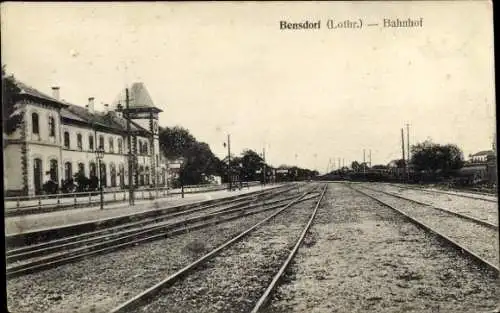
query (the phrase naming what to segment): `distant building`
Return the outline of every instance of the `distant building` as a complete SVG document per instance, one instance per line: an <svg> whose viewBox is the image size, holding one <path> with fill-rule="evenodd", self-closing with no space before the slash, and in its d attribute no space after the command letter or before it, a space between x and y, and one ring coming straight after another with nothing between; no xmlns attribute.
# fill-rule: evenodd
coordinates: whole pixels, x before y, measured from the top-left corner
<svg viewBox="0 0 500 313"><path fill-rule="evenodd" d="M75 173L79 172L88 177L98 177L97 161L95 152L99 148L104 149L104 156L101 165L103 184L106 188L118 189L128 187L128 160L127 123L123 115L126 111L124 92L120 93L112 108L105 106L105 112L94 111L94 98L90 97L86 107L75 105L60 99L58 87L54 87L52 96L47 95L17 80L15 82L21 91L16 100L24 114L24 119L20 127L6 138L4 149L4 177L6 195L15 195L22 194L33 195L42 193L43 184L51 180L60 186L66 181L73 179ZM134 83L130 89L130 99L129 110L131 118L132 150L135 165L133 184L137 186L164 185L166 178L166 162L159 150L158 129L158 113L163 112L154 105L143 83Z"/></svg>
<svg viewBox="0 0 500 313"><path fill-rule="evenodd" d="M495 154L493 150L484 150L471 155L469 155L469 162L472 163L486 163L488 159L488 157L495 156Z"/></svg>

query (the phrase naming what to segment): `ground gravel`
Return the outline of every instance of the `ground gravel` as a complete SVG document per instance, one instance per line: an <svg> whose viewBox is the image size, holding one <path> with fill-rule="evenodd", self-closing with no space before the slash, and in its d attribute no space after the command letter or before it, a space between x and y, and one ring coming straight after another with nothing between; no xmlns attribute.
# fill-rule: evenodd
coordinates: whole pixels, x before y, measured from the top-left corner
<svg viewBox="0 0 500 313"><path fill-rule="evenodd" d="M229 247L220 254L206 263L204 267L190 274L183 280L176 283L164 291L154 300L133 312L173 312L177 313L186 312L206 313L211 312L249 312L262 294L290 252L311 215L316 200L310 200L293 206L256 230L243 240Z"/></svg>
<svg viewBox="0 0 500 313"><path fill-rule="evenodd" d="M406 213L410 216L422 222L457 242L461 245L476 253L493 264L498 264L499 247L497 238L498 230L490 228L439 210L421 204L413 203L403 199L397 198L379 192L375 192L364 188L363 191L374 196Z"/></svg>
<svg viewBox="0 0 500 313"><path fill-rule="evenodd" d="M423 202L459 213L466 214L489 222L498 225L498 203L496 202L487 201L463 197L456 195L433 192L426 192L421 190L411 189L385 184L369 184L369 188L375 188L400 195L411 199Z"/></svg>
<svg viewBox="0 0 500 313"><path fill-rule="evenodd" d="M441 245L437 239L407 221L393 211L342 185L343 184L329 184L326 200L320 208L315 223L312 227L310 244L300 248L292 266L288 272L285 281L278 289L264 313L320 313L389 312L393 313L410 312L461 312L474 313L487 311L496 307L500 292L498 280L482 272L473 264L450 249Z"/></svg>
<svg viewBox="0 0 500 313"><path fill-rule="evenodd" d="M193 261L200 256L269 215L274 211L268 211L226 223L180 235L170 238L140 245L108 254L88 258L75 263L64 265L57 268L12 279L7 282L7 297L9 310L13 313L34 312L61 313L90 313L107 312L114 307L153 285Z"/></svg>

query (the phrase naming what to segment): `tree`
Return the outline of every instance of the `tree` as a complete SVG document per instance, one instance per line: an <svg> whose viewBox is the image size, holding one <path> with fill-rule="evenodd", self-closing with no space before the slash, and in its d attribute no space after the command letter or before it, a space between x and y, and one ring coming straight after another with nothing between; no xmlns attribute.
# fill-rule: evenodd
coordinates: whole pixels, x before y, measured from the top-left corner
<svg viewBox="0 0 500 313"><path fill-rule="evenodd" d="M425 141L411 147L412 154L411 161L417 171L424 171L431 174L435 174L440 170L445 176L450 174L454 170L461 168L463 165L463 153L456 145L452 144L441 145L433 143L429 141Z"/></svg>
<svg viewBox="0 0 500 313"><path fill-rule="evenodd" d="M165 128L161 127L159 131L159 136L160 148L163 152L167 158L178 158L184 155L187 150L197 141L194 136L190 134L189 130L179 126L176 126L172 128L167 127Z"/></svg>
<svg viewBox="0 0 500 313"><path fill-rule="evenodd" d="M262 174L257 174L257 171L262 169L264 160L258 153L252 150L248 149L243 151L241 159L242 171L242 175L243 175L242 179L244 179L248 181L252 181L259 180ZM270 166L265 166L268 167Z"/></svg>
<svg viewBox="0 0 500 313"><path fill-rule="evenodd" d="M356 161L353 161L351 164L351 166L352 170L357 171L359 171L361 169L361 165Z"/></svg>
<svg viewBox="0 0 500 313"><path fill-rule="evenodd" d="M2 65L2 93L3 97L2 102L2 112L4 119L4 128L3 132L8 135L11 134L19 127L23 120L23 112L19 110L19 106L16 104L18 96L21 91L19 87L16 84L13 75L7 76L6 71L5 65Z"/></svg>
<svg viewBox="0 0 500 313"><path fill-rule="evenodd" d="M208 144L202 142L198 142L194 136L186 129L180 126L160 128L159 135L159 139L161 150L167 158L183 158L184 160L181 170L179 174L183 184L187 185L194 184L199 184L204 182L204 177L211 175L219 175L225 171L221 162L212 152Z"/></svg>

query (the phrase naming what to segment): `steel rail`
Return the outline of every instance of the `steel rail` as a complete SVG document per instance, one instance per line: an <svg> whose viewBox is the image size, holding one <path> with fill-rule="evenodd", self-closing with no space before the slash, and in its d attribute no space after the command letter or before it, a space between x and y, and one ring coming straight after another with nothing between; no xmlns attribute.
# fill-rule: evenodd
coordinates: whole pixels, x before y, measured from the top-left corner
<svg viewBox="0 0 500 313"><path fill-rule="evenodd" d="M168 233L175 230L177 228L188 229L188 224L192 223L203 222L198 228L209 226L236 219L241 217L266 211L282 207L283 203L254 211L246 212L246 208L235 209L231 212L221 212L216 215L202 216L158 227L152 230L143 231L108 240L105 235L105 240L96 244L91 245L68 251L60 254L52 255L29 262L7 268L6 273L8 278L23 275L69 263L88 256L101 254L107 251L112 251L117 250L117 247L123 248L131 245L135 245L141 242L162 238ZM232 213L241 213L234 216L221 219L217 221L213 221L205 222L208 220ZM269 204L252 205L251 208L261 207ZM279 200L272 203L284 202L286 200ZM285 199L290 200L291 198Z"/></svg>
<svg viewBox="0 0 500 313"><path fill-rule="evenodd" d="M444 208L440 207L427 203L416 200L409 198L396 194L372 188L365 186L361 187L375 192L379 192L397 198L411 202L423 205L428 206L437 210L465 219L469 220L477 224L490 228L498 230L498 225L496 225L487 221L471 216L467 214L460 213Z"/></svg>
<svg viewBox="0 0 500 313"><path fill-rule="evenodd" d="M422 228L428 232L437 235L437 237L443 240L458 251L463 253L478 264L484 267L492 272L497 276L499 275L499 268L495 265L480 256L469 249L464 247L454 240L442 233L423 222L413 217L399 209L389 204L378 198L363 191L348 185L348 187L355 191L364 195L386 207L387 207L401 214L411 222Z"/></svg>
<svg viewBox="0 0 500 313"><path fill-rule="evenodd" d="M328 184L325 184L309 220L290 253L288 257L283 264L271 282L268 286L263 295L261 296L252 310L251 313L256 313L260 311L268 301L272 293L276 287L279 281L284 274L298 250L304 239L306 234L309 230L315 218L320 204L326 192Z"/></svg>
<svg viewBox="0 0 500 313"><path fill-rule="evenodd" d="M162 221L168 219L190 214L220 206L227 205L231 206L215 212L228 210L248 205L252 202L266 200L270 197L273 197L291 190L287 190L279 191L273 194L257 195L252 196L229 201L225 201L208 205L177 212L169 212L162 215L144 219L107 228L95 231L72 236L32 245L10 250L6 252L6 256L7 262L13 262L19 260L46 254L49 252L55 252L76 245L83 243L87 243L98 240L104 237L113 236L120 233L125 233L127 229L135 227L145 226L143 229L156 226ZM152 224L150 227L146 225Z"/></svg>
<svg viewBox="0 0 500 313"><path fill-rule="evenodd" d="M118 306L110 311L110 313L118 313L129 312L134 308L138 307L144 301L153 297L164 288L169 286L188 274L202 263L213 257L229 246L239 241L256 229L301 200L313 191L309 190L304 193L290 202L282 208L250 227L231 239L227 241L203 256L176 272L165 279Z"/></svg>
<svg viewBox="0 0 500 313"><path fill-rule="evenodd" d="M239 218L249 216L282 207L284 205L278 205L278 206L256 210L255 211L245 212L239 215L224 218L219 220L196 224L191 226L183 225L177 228L171 229L162 233L143 238L106 247L98 250L94 250L80 254L67 257L53 261L39 264L9 272L6 274L8 279L52 268L77 261L83 258L107 253L128 247L137 245L141 243L162 239L188 233L193 231L231 221ZM318 196L312 196L312 197L300 200L296 203L309 200Z"/></svg>
<svg viewBox="0 0 500 313"><path fill-rule="evenodd" d="M432 190L420 187L401 186L399 185L389 184L392 186L400 188L423 191L429 193L438 193L456 196L461 197L490 202L496 203L499 201L496 199L490 199L464 194L460 194L459 192L455 193L449 192L450 191L438 190ZM479 194L481 195L488 196L485 194ZM494 198L494 195L490 195L493 196Z"/></svg>

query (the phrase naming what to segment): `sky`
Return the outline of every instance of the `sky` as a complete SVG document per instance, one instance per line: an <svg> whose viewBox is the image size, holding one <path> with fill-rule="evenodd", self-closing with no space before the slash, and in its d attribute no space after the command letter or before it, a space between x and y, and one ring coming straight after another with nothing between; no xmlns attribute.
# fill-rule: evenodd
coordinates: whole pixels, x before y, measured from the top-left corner
<svg viewBox="0 0 500 313"><path fill-rule="evenodd" d="M266 150L266 161L275 166L285 164L317 169L321 172L338 167L339 157L346 165L355 160L363 161L363 149L367 160L371 150L372 164L384 164L401 157L401 130L408 122L410 145L428 139L440 144L455 143L464 151L464 156L491 148L495 133L495 117L492 3L488 1L379 2L328 2L266 3L259 2L189 3L1 3L2 63L7 65L7 72L31 86L49 94L53 85L60 86L61 98L84 107L89 97L96 97L96 110L113 101L124 87L138 81L144 82L157 107L161 108L160 126L184 126L200 141L207 142L217 156L224 157L226 150L222 144L230 133L232 153L240 153L243 149ZM383 28L383 19L423 19L422 28ZM280 30L280 22L322 21L320 30ZM362 29L327 29L328 19L338 22L362 20ZM380 25L367 27L368 22Z"/></svg>

